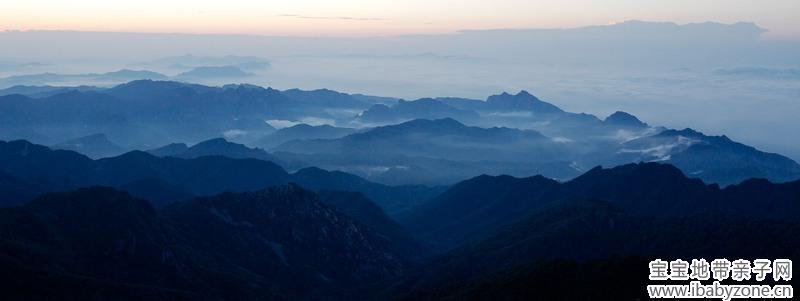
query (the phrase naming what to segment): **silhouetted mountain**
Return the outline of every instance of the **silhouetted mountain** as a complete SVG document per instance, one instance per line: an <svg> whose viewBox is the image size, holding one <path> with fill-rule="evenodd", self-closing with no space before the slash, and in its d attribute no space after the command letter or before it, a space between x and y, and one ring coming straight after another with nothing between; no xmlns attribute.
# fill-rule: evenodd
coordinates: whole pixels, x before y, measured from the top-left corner
<svg viewBox="0 0 800 301"><path fill-rule="evenodd" d="M465 110L477 111L481 111L486 109L486 102L482 100L464 98L452 97L438 97L434 99L450 106Z"/></svg>
<svg viewBox="0 0 800 301"><path fill-rule="evenodd" d="M475 122L480 117L476 112L455 108L435 99L427 98L411 101L399 100L396 104L389 106L378 104L371 107L358 116L358 120L363 123L370 124L390 124L407 121L415 119L435 119L450 118L465 122Z"/></svg>
<svg viewBox="0 0 800 301"><path fill-rule="evenodd" d="M275 130L263 121L269 119L293 119L305 116L308 109L304 104L289 99L276 90L237 85L218 88L172 82L143 80L130 82L110 89L96 92L69 92L41 99L27 99L14 96L2 96L0 103L0 122L4 128L0 133L27 129L46 137L73 137L102 132L124 145L161 145L177 141L200 141L229 134L251 136L251 141Z"/></svg>
<svg viewBox="0 0 800 301"><path fill-rule="evenodd" d="M254 148L250 148L242 144L230 142L223 138L216 138L200 142L190 147L184 149L185 144L170 144L165 146L148 152L152 154L161 154L174 157L191 159L206 156L223 156L238 159L244 159L249 158L275 162L280 162L277 158L262 149Z"/></svg>
<svg viewBox="0 0 800 301"><path fill-rule="evenodd" d="M648 125L640 120L636 117L628 113L620 111L618 111L606 117L603 121L604 124L615 126L630 127L647 127Z"/></svg>
<svg viewBox="0 0 800 301"><path fill-rule="evenodd" d="M163 98L166 96L182 96L184 97L215 91L215 88L205 86L197 84L184 83L173 81L138 80L129 82L113 87L107 91L110 95L121 98L141 98L152 103L157 103L159 99L152 98ZM162 105L169 105L169 103L165 103Z"/></svg>
<svg viewBox="0 0 800 301"><path fill-rule="evenodd" d="M185 187L193 193L203 195L218 193L224 191L245 191L258 189L288 181L288 175L281 167L271 162L254 159L235 159L219 156L206 156L193 159L184 159L171 157L159 158L140 151L133 151L117 157L101 159L94 163L98 166L94 170L95 184L100 184L114 186L124 185L136 180L157 178L173 185Z"/></svg>
<svg viewBox="0 0 800 301"><path fill-rule="evenodd" d="M472 161L500 161L533 162L552 161L561 150L551 140L535 131L504 128L483 128L467 126L453 119L430 120L418 119L395 125L379 127L360 133L356 133L337 139L324 140L290 141L276 148L276 151L300 153L333 154L341 153L350 154L368 154L373 157L397 155Z"/></svg>
<svg viewBox="0 0 800 301"><path fill-rule="evenodd" d="M397 254L392 243L373 232L352 218L341 214L320 202L316 194L293 185L286 185L255 192L241 193L229 193L177 203L164 209L164 216L182 225L192 225L183 229L198 246L212 247L212 253L226 254L233 263L254 268L254 272L262 271L262 277L288 280L294 276L302 276L305 281L293 284L313 288L314 282L322 286L327 281L338 282L365 281L399 275L404 266L402 257ZM212 245L206 244L208 240L218 242ZM288 274L276 273L284 269Z"/></svg>
<svg viewBox="0 0 800 301"><path fill-rule="evenodd" d="M100 91L102 88L91 86L60 87L58 86L35 86L18 85L0 90L0 96L4 96L8 95L17 94L35 98L45 97L63 93L70 91Z"/></svg>
<svg viewBox="0 0 800 301"><path fill-rule="evenodd" d="M116 156L121 154L126 151L124 148L111 142L105 134L94 134L87 136L81 137L65 141L52 146L53 149L71 150L88 156L92 158L98 158Z"/></svg>
<svg viewBox="0 0 800 301"><path fill-rule="evenodd" d="M162 74L156 72L145 70L139 70L121 69L121 70L99 74L95 77L98 79L112 81L127 81L147 79L154 80L164 80L168 78L168 77Z"/></svg>
<svg viewBox="0 0 800 301"><path fill-rule="evenodd" d="M322 204L314 193L289 185L248 193L229 193L177 203L157 213L147 202L110 188L94 187L71 192L45 195L22 207L0 209L0 247L0 265L13 268L14 275L4 274L2 288L21 280L35 281L14 289L15 293L5 296L49 296L42 299L63 298L83 289L94 291L93 299L135 300L149 294L207 300L245 300L341 299L355 292L362 284L398 276L407 267L403 257L396 252L392 244L355 220ZM108 287L125 287L117 292ZM63 284L44 289L50 283ZM82 284L76 285L75 279L84 279Z"/></svg>
<svg viewBox="0 0 800 301"><path fill-rule="evenodd" d="M53 189L62 190L91 185L104 185L118 187L140 180L149 179L158 179L175 186L184 187L190 192L196 194L212 194L229 190L236 191L253 190L286 182L289 176L281 167L269 162L253 159L234 159L218 156L210 156L193 159L183 159L171 157L161 158L139 151L134 151L115 157L93 160L72 151L51 150L45 147L22 141L0 142L0 157L4 172L27 181L36 181L46 183Z"/></svg>
<svg viewBox="0 0 800 301"><path fill-rule="evenodd" d="M356 130L351 128L333 127L335 126L325 125L313 126L305 124L300 124L289 127L280 129L258 140L254 144L268 149L282 144L289 141L294 140L323 139L336 139L356 132Z"/></svg>
<svg viewBox="0 0 800 301"><path fill-rule="evenodd" d="M360 101L365 102L371 104L379 104L390 105L398 102L401 98L391 97L377 96L361 94L355 93L357 94L351 94L351 98L352 97Z"/></svg>
<svg viewBox="0 0 800 301"><path fill-rule="evenodd" d="M458 183L436 197L413 209L408 215L401 218L401 222L413 233L436 248L446 249L478 237L485 237L503 225L520 219L528 214L534 209L558 199L557 190L560 184L556 181L539 176L527 178L516 178L508 176L493 177L484 175Z"/></svg>
<svg viewBox="0 0 800 301"><path fill-rule="evenodd" d="M0 78L0 87L9 87L19 85L46 85L68 81L71 78L77 75L69 75L59 74L48 72L49 73L30 74L20 75L16 75Z"/></svg>
<svg viewBox="0 0 800 301"><path fill-rule="evenodd" d="M515 128L536 130L564 144L569 144L573 152L586 153L596 148L605 149L607 143L615 143L616 131L621 127L636 134L649 128L645 125L608 127L598 118L592 114L566 112L552 104L541 100L528 92L523 90L516 94L505 93L489 96L486 101L458 98L437 98L439 101L458 108L479 113L480 118L467 122L467 124L485 127L492 127L501 126Z"/></svg>
<svg viewBox="0 0 800 301"><path fill-rule="evenodd" d="M48 182L55 189L73 188L85 183L95 162L87 157L72 151L60 150L52 150L44 146L38 145L22 140L14 141L0 141L0 167L2 171L19 179L43 182Z"/></svg>
<svg viewBox="0 0 800 301"><path fill-rule="evenodd" d="M389 186L371 182L357 176L341 172L331 172L319 169L304 169L290 175L281 167L271 162L251 158L237 159L221 156L203 156L191 159L172 157L159 157L140 151L134 151L115 157L94 160L72 151L51 150L46 147L19 140L8 142L0 141L0 171L21 181L43 186L42 192L65 190L94 185L101 185L124 188L153 188L152 192L145 189L132 189L135 194L142 197L153 197L159 206L169 202L179 200L186 194L209 195L227 191L251 191L270 186L294 182L313 190L337 190L361 192L390 213L399 212L418 202L429 198L441 191L441 187L413 186ZM178 199L167 199L174 196Z"/></svg>
<svg viewBox="0 0 800 301"><path fill-rule="evenodd" d="M499 95L494 95L487 98L486 105L486 110L497 111L522 111L545 115L550 114L560 114L565 112L553 104L545 102L523 90L514 95L509 94L505 92Z"/></svg>
<svg viewBox="0 0 800 301"><path fill-rule="evenodd" d="M359 99L347 94L327 89L321 89L306 91L298 89L290 89L282 92L285 95L291 99L307 104L324 107L335 108L366 109L374 103L363 99Z"/></svg>
<svg viewBox="0 0 800 301"><path fill-rule="evenodd" d="M159 73L145 70L136 70L122 69L117 71L102 73L67 74L49 73L30 74L22 75L16 75L3 78L0 78L0 87L6 87L20 85L26 86L37 85L50 85L62 83L74 83L78 82L82 84L109 83L120 83L135 80L149 79L156 80L163 80L169 77Z"/></svg>
<svg viewBox="0 0 800 301"><path fill-rule="evenodd" d="M601 199L621 208L631 215L659 217L699 215L700 214L788 220L796 219L800 210L800 181L775 185L766 181L751 181L721 189L716 185L706 185L701 180L687 178L680 170L672 166L658 163L641 163L624 165L609 169L596 168L568 182L562 184L540 177L520 179L506 176L494 177L482 176L455 185L437 197L412 210L409 214L401 218L400 222L420 238L431 243L444 250L471 241L475 241L550 204L577 199Z"/></svg>
<svg viewBox="0 0 800 301"><path fill-rule="evenodd" d="M792 237L800 233L800 225L793 221L789 222L767 219L718 216L644 217L628 214L624 207L617 207L605 202L589 200L561 203L543 210L505 228L489 238L478 243L462 247L435 260L430 264L419 268L410 281L399 288L401 292L406 286L422 291L427 288L442 289L457 283L475 285L482 281L491 281L498 270L512 273L521 268L531 270L527 265L555 260L578 260L616 258L623 256L640 256L646 258L754 258L760 256L780 258L795 258L800 255L798 241ZM620 292L609 291L591 292L580 290L584 295L575 296L568 292L562 298L567 300L582 299L592 295L605 300L618 300L613 296L628 295L641 295L642 287L628 287ZM544 295L555 295L562 292L552 291L557 288L537 285ZM766 237L779 244L756 244ZM452 291L444 294L455 296L464 292Z"/></svg>
<svg viewBox="0 0 800 301"><path fill-rule="evenodd" d="M594 198L608 201L624 208L627 212L645 215L672 216L691 214L722 210L717 202L720 194L719 185L707 185L700 180L687 178L680 170L670 165L655 163L639 163L619 166L608 169L597 167L564 184L564 199L575 198ZM758 204L748 204L754 208Z"/></svg>
<svg viewBox="0 0 800 301"><path fill-rule="evenodd" d="M792 181L800 178L800 165L792 160L779 154L763 152L749 146L733 141L725 136L707 136L691 129L682 130L666 130L656 135L644 137L629 141L623 144L617 155L616 162L647 161L658 161L672 164L684 171L688 175L702 179L706 181L726 185L738 183L749 178L764 178L778 182Z"/></svg>

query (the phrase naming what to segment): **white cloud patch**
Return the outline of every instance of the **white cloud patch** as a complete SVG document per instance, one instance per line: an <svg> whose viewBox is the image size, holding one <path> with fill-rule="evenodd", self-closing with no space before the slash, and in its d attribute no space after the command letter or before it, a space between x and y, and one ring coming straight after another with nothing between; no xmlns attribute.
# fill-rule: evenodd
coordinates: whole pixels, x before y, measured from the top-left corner
<svg viewBox="0 0 800 301"><path fill-rule="evenodd" d="M266 120L265 122L271 126L278 129L289 127L299 124L300 122L293 121L287 120Z"/></svg>
<svg viewBox="0 0 800 301"><path fill-rule="evenodd" d="M224 138L229 139L234 139L242 137L247 135L247 131L242 130L238 129L233 129L223 132L223 134Z"/></svg>
<svg viewBox="0 0 800 301"><path fill-rule="evenodd" d="M550 139L556 143L570 143L575 141L569 138L563 137L554 137Z"/></svg>
<svg viewBox="0 0 800 301"><path fill-rule="evenodd" d="M280 129L293 126L300 124L307 124L312 126L327 125L335 125L335 120L322 118L312 117L305 117L298 120L277 120L279 119L271 120L264 121L271 126L275 128Z"/></svg>
<svg viewBox="0 0 800 301"><path fill-rule="evenodd" d="M506 112L494 112L487 114L487 116L498 117L529 117L533 116L533 113L529 111L508 111Z"/></svg>
<svg viewBox="0 0 800 301"><path fill-rule="evenodd" d="M320 118L314 117L305 117L300 119L300 123L303 123L314 126L325 125L335 125L336 121L331 119Z"/></svg>
<svg viewBox="0 0 800 301"><path fill-rule="evenodd" d="M618 130L614 135L612 139L619 141L621 143L623 143L654 134L660 130L657 128L650 127L642 131L633 131L622 129Z"/></svg>
<svg viewBox="0 0 800 301"><path fill-rule="evenodd" d="M671 154L684 150L690 146L700 142L700 140L688 138L683 136L678 136L676 141L642 149L621 149L618 153L638 153L655 158L653 161L666 161L671 159Z"/></svg>

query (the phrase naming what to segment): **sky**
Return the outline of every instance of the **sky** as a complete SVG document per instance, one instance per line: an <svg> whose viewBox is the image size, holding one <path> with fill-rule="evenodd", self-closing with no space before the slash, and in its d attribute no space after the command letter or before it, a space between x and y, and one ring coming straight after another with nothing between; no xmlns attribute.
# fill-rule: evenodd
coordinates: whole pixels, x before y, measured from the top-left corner
<svg viewBox="0 0 800 301"><path fill-rule="evenodd" d="M800 0L605 0L567 0L547 1L525 0L404 0L399 1L379 0L314 0L272 1L231 0L221 1L195 0L70 0L0 0L0 30L55 30L247 34L293 36L382 36L445 33L468 29L528 28L567 28L591 25L602 25L629 20L666 21L685 23L712 21L730 23L741 21L752 22L770 30L764 38L783 39L800 39Z"/></svg>

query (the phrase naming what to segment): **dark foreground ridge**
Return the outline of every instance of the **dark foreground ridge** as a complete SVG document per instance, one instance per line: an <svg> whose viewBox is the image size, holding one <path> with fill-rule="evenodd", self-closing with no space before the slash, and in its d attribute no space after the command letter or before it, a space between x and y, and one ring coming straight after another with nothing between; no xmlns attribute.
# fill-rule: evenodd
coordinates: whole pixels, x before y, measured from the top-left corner
<svg viewBox="0 0 800 301"><path fill-rule="evenodd" d="M407 262L391 241L355 220L320 202L317 195L292 184L248 193L228 193L176 203L157 211L146 202L111 188L94 187L63 193L47 194L23 206L0 210L0 263L4 270L2 282L4 299L23 300L41 299L126 300L157 299L258 300L336 299L351 295L364 282L398 277L407 268Z"/></svg>
<svg viewBox="0 0 800 301"><path fill-rule="evenodd" d="M350 191L322 191L319 196L292 183L249 192L230 192L173 202L157 210L149 202L112 188L94 187L43 195L21 206L0 209L0 263L6 275L1 281L8 300L59 300L63 295L88 300L186 299L191 300L390 300L486 300L491 295L508 300L526 300L543 295L553 300L632 300L646 298L647 261L656 258L800 258L800 224L800 181L778 184L756 179L724 188L684 176L676 167L657 163L640 163L605 169L598 167L569 182L561 183L539 176L525 178L480 176L463 182L409 210L397 224L361 193ZM609 275L616 275L626 283L612 282Z"/></svg>

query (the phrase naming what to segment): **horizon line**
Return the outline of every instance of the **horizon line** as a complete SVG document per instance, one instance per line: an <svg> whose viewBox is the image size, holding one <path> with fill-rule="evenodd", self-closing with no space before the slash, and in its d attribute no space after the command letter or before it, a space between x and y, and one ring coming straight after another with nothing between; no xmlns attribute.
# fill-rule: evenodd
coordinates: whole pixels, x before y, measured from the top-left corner
<svg viewBox="0 0 800 301"><path fill-rule="evenodd" d="M426 33L419 32L415 33L381 34L354 35L348 34L323 34L319 35L309 34L289 34L288 35L240 32L208 32L166 31L102 30L60 29L43 29L35 28L19 29L7 28L0 30L0 33L28 33L51 32L76 33L119 34L135 34L205 36L232 36L278 38L317 38L350 39L389 38L421 36L440 36L457 35L478 32L505 31L574 30L592 28L598 28L611 27L634 23L674 25L680 27L708 24L727 26L751 25L761 30L759 36L764 37L765 33L774 33L767 28L763 27L752 21L738 21L730 23L715 21L689 22L683 23L672 21L652 21L637 19L628 19L620 22L611 22L604 24L585 25L570 27L507 27L485 28L466 28L449 31ZM800 36L790 35L778 35L772 34L767 36L771 39L800 39Z"/></svg>

